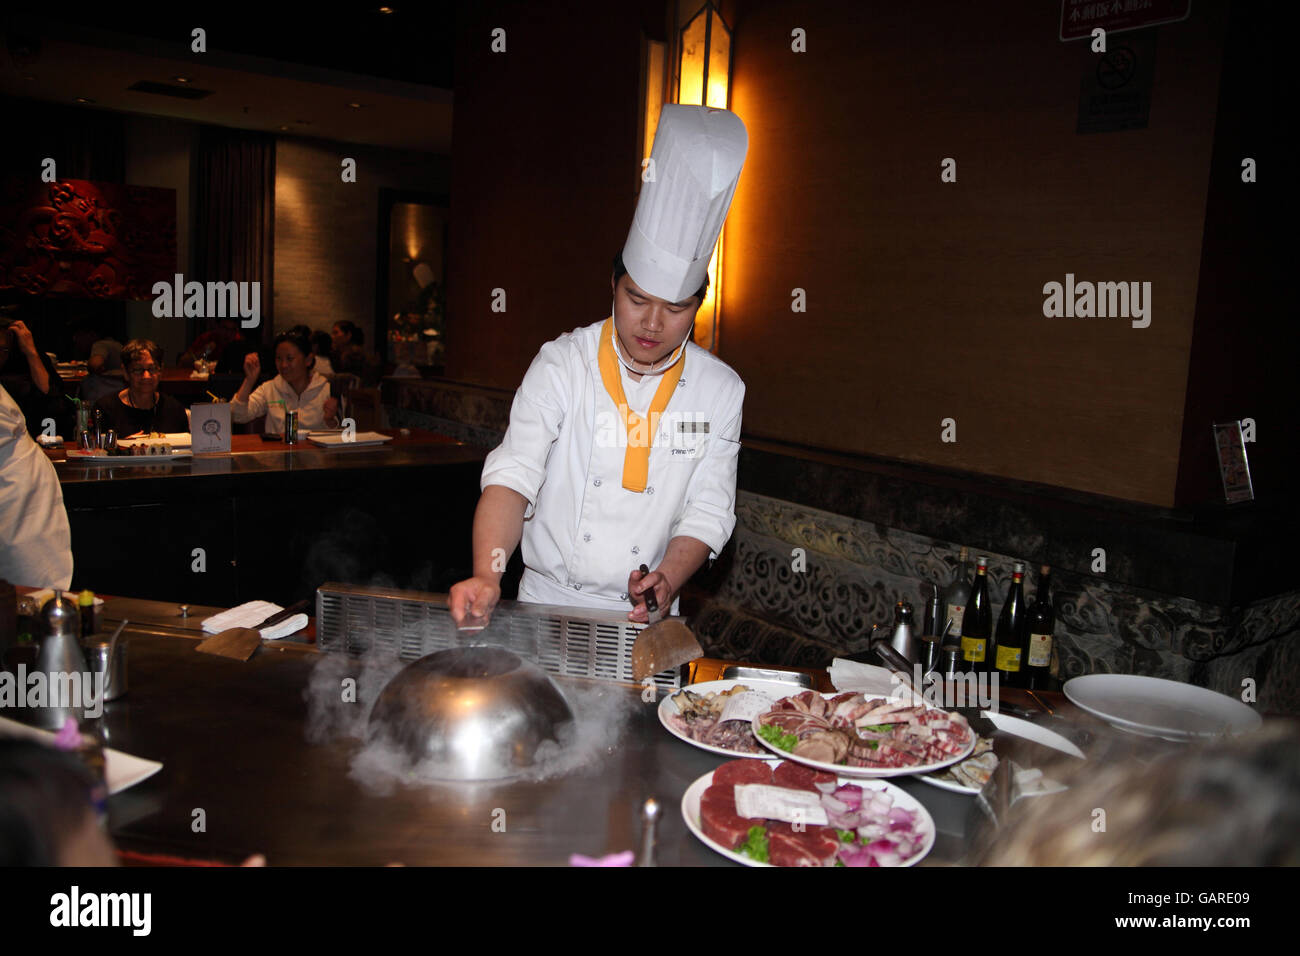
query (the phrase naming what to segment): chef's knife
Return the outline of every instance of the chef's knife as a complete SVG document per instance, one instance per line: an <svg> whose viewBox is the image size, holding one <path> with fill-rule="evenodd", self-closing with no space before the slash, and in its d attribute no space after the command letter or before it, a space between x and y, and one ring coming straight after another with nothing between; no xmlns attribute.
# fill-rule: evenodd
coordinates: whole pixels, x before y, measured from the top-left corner
<svg viewBox="0 0 1300 956"><path fill-rule="evenodd" d="M309 601L305 599L297 602L273 614L254 626L257 630L277 624L287 619L304 610L308 605Z"/></svg>

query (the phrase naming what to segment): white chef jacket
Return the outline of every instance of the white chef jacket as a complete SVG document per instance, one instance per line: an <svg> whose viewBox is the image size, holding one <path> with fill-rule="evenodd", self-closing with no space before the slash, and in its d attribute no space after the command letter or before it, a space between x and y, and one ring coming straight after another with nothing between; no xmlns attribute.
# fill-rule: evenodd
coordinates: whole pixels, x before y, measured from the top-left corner
<svg viewBox="0 0 1300 956"><path fill-rule="evenodd" d="M504 442L487 456L480 486L503 485L528 499L521 546L526 569L518 591L521 600L538 603L628 610L627 580L640 563L656 569L674 536L688 536L704 542L715 555L725 545L735 526L734 506L744 383L728 365L693 343L687 343L682 376L657 425L650 455L646 490L640 494L621 487L627 438L624 423L602 380L597 358L602 321L559 337L541 348L517 390Z"/></svg>
<svg viewBox="0 0 1300 956"><path fill-rule="evenodd" d="M65 589L70 588L73 570L69 524L58 477L53 464L28 433L23 412L6 390L0 386L0 578L14 584Z"/></svg>
<svg viewBox="0 0 1300 956"><path fill-rule="evenodd" d="M324 405L329 396L329 381L314 370L306 388L300 397L283 377L279 375L257 387L246 402L231 399L231 419L242 424L265 414L266 418L264 431L269 434L284 431L284 409L299 411L298 427L305 430L326 428ZM286 405L272 404L283 400Z"/></svg>

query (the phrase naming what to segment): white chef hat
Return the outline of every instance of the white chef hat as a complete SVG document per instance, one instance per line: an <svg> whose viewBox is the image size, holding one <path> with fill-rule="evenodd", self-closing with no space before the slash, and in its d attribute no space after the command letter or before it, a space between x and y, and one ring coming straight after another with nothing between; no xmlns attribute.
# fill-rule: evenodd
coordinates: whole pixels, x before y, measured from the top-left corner
<svg viewBox="0 0 1300 956"><path fill-rule="evenodd" d="M663 106L652 151L653 180L643 184L632 225L621 257L628 272L641 289L668 302L679 302L696 293L704 283L712 253L728 211L747 151L748 139L744 123L731 111L696 106L671 104Z"/></svg>

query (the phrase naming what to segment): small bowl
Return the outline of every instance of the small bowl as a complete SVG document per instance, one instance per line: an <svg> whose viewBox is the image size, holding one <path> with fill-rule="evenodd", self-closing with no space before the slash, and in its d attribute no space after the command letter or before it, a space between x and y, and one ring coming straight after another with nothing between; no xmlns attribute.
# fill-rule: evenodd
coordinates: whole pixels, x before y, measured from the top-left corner
<svg viewBox="0 0 1300 956"><path fill-rule="evenodd" d="M371 712L368 733L371 742L383 741L402 751L426 775L449 780L490 780L520 775L533 765L537 750L546 740L560 743L563 730L573 722L573 714L562 693L544 671L502 647L478 645L439 651L412 662L391 679L378 698Z"/></svg>

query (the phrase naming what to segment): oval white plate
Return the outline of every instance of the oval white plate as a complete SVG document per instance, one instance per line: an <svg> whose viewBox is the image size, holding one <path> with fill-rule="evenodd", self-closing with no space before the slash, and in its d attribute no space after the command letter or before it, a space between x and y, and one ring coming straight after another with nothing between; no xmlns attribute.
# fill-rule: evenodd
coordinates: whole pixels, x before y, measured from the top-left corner
<svg viewBox="0 0 1300 956"><path fill-rule="evenodd" d="M699 694L716 693L726 691L739 684L772 695L773 702L797 692L796 685L779 682L742 679L729 679L696 683L683 688ZM762 749L755 754L731 750L695 740L671 725L668 718L679 713L672 699L672 695L667 695L660 701L657 712L660 722L671 734L691 745L715 754L736 758L769 758L768 750Z"/></svg>
<svg viewBox="0 0 1300 956"><path fill-rule="evenodd" d="M931 851L936 838L936 831L933 819L924 806L904 790L886 781L868 785L860 778L839 777L837 783L861 786L865 789L884 790L894 798L894 805L904 810L917 812L918 828L923 836L922 848L911 857L901 862L898 866L909 867L915 865ZM773 864L759 862L743 854L725 847L705 835L700 824L700 804L703 792L712 784L713 771L709 771L693 782L682 797L681 811L688 828L702 842L711 849L736 862L753 867L769 867ZM780 764L782 760L767 760L768 765L774 767Z"/></svg>
<svg viewBox="0 0 1300 956"><path fill-rule="evenodd" d="M1073 678L1065 682L1063 690L1068 699L1077 706L1123 730L1180 741L1226 734L1242 734L1258 729L1262 722L1260 715L1241 701L1196 685L1139 675L1095 674Z"/></svg>
<svg viewBox="0 0 1300 956"><path fill-rule="evenodd" d="M866 779L925 774L946 767L963 760L973 752L977 737L973 730L968 744L961 753L949 757L937 762L908 767L890 768L877 768L855 767L802 758L780 748L758 735L758 715L753 720L753 728L756 738L773 753L781 757L819 770L857 779ZM838 695L838 692L821 694L826 700ZM784 696L796 696L791 693ZM933 710L941 708L926 708Z"/></svg>
<svg viewBox="0 0 1300 956"><path fill-rule="evenodd" d="M137 455L101 456L92 455L78 450L70 450L66 453L68 461L74 461L92 464L127 465L144 465L164 463L191 458L193 454L189 448L162 455Z"/></svg>

